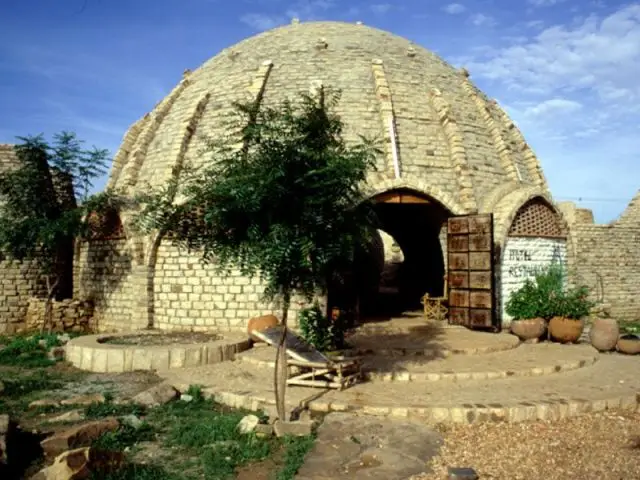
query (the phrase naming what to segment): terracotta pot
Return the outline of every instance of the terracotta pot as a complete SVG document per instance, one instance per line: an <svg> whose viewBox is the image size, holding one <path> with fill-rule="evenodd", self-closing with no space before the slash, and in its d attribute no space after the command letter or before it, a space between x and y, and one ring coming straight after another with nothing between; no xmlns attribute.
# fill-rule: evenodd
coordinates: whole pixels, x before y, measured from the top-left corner
<svg viewBox="0 0 640 480"><path fill-rule="evenodd" d="M618 322L614 319L608 318L598 318L593 321L589 334L590 340L593 347L600 351L609 351L614 349L618 340L620 331L619 330Z"/></svg>
<svg viewBox="0 0 640 480"><path fill-rule="evenodd" d="M546 321L542 318L534 318L528 319L513 320L511 324L511 332L522 340L525 341L539 338L544 334L546 327Z"/></svg>
<svg viewBox="0 0 640 480"><path fill-rule="evenodd" d="M633 355L640 354L640 337L633 335L628 334L620 336L617 342L617 350L622 353Z"/></svg>
<svg viewBox="0 0 640 480"><path fill-rule="evenodd" d="M252 318L248 321L247 332L252 340L258 342L262 341L257 338L251 334L254 330L257 331L261 331L279 324L279 321L277 317L273 315L265 315L257 317Z"/></svg>
<svg viewBox="0 0 640 480"><path fill-rule="evenodd" d="M573 319L557 316L551 319L549 323L549 332L552 339L561 343L576 343L582 334L584 327L584 320L580 319Z"/></svg>

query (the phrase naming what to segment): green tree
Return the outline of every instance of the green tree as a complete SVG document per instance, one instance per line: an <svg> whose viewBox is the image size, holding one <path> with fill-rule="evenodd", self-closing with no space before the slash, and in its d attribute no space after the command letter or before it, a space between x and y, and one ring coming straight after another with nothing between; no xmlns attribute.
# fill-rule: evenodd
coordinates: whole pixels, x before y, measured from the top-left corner
<svg viewBox="0 0 640 480"><path fill-rule="evenodd" d="M88 206L103 204L110 195L105 193L89 198L89 192L94 178L105 173L109 152L95 148L86 151L74 133L64 132L54 135L53 143L49 143L41 136L18 137L21 143L16 145L17 165L0 174L0 252L18 260L28 260L35 263L46 281L47 295L46 311L43 328L50 322L51 301L59 293L70 295L68 291L60 292L60 286L70 274L74 240L85 228L84 217Z"/></svg>
<svg viewBox="0 0 640 480"><path fill-rule="evenodd" d="M369 239L375 218L362 189L368 172L373 168L377 149L374 142L363 137L356 145L347 145L343 138L343 124L334 109L339 100L339 92L321 88L317 96L303 95L297 105L288 101L277 107L258 108L256 104L235 104L239 117L237 134L221 142L208 142L210 158L200 170L189 169L174 172L174 180L165 187L141 198L142 206L135 221L146 232L157 231L169 235L177 245L201 252L204 263L215 262L220 273L236 267L246 276L259 276L265 284L264 300L280 302L283 333L278 348L274 381L278 414L284 420L284 398L286 367L284 341L292 296L296 293L310 301L316 294L326 291L329 282L341 267L352 262L355 249Z"/></svg>

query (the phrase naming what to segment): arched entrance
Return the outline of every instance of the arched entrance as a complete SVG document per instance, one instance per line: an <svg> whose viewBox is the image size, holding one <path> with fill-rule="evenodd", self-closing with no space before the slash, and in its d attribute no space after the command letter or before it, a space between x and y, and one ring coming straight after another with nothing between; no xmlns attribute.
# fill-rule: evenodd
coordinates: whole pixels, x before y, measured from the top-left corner
<svg viewBox="0 0 640 480"><path fill-rule="evenodd" d="M360 321L401 315L403 312L421 310L421 297L427 292L432 296L441 296L444 292L446 228L446 222L451 213L440 203L429 197L408 189L396 189L376 195L373 199L375 212L379 221L378 230L368 247L359 253L344 284L330 291L330 304L349 310L354 310Z"/></svg>

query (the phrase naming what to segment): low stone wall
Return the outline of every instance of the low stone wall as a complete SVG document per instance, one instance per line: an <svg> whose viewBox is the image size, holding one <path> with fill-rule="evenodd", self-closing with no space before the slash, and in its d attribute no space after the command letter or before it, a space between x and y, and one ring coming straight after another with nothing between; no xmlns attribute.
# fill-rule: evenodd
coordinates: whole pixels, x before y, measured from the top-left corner
<svg viewBox="0 0 640 480"><path fill-rule="evenodd" d="M94 309L92 302L80 300L68 299L70 300L52 301L52 321L51 330L59 332L63 331L70 332L87 333L93 330L92 320ZM41 329L45 318L46 300L39 298L31 298L29 301L26 316L25 330L31 331Z"/></svg>
<svg viewBox="0 0 640 480"><path fill-rule="evenodd" d="M7 259L2 259L0 253L0 334L11 334L24 328L28 305L31 297L44 293L44 286L39 276L36 267L31 262L23 262Z"/></svg>

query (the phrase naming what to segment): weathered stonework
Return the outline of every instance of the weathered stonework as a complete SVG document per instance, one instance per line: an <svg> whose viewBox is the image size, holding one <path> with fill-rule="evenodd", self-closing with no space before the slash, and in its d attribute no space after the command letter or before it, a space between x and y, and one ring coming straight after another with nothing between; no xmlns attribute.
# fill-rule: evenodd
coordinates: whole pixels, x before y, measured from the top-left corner
<svg viewBox="0 0 640 480"><path fill-rule="evenodd" d="M71 332L86 333L92 331L93 306L91 302L71 299L59 301L53 301L52 306L51 323L46 326L54 332ZM45 316L46 302L44 299L34 297L29 300L26 316L25 331L33 331L40 330L43 325Z"/></svg>

